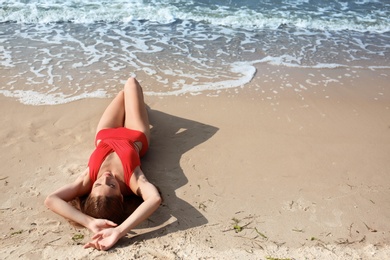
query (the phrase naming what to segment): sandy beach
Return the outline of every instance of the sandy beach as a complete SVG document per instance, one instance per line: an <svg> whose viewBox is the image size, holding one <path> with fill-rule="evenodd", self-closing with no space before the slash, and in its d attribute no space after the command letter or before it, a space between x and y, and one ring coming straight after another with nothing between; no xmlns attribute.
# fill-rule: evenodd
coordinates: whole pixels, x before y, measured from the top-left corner
<svg viewBox="0 0 390 260"><path fill-rule="evenodd" d="M273 66L258 67L256 77L246 87L194 95L164 97L146 96L150 114L152 139L150 149L142 162L143 168L150 181L160 188L165 201L153 216L107 252L81 248L91 235L87 229L73 226L46 208L42 202L48 194L65 183L73 181L81 170L85 168L92 150L96 124L110 99L87 99L61 105L45 106L31 106L20 104L17 100L0 96L0 105L2 115L0 137L2 141L0 183L1 190L0 207L0 254L2 259L282 259L390 259L390 159L390 91L388 70L307 70L283 68L273 71ZM144 78L138 78L144 86L151 83ZM286 79L294 85L285 84Z"/></svg>

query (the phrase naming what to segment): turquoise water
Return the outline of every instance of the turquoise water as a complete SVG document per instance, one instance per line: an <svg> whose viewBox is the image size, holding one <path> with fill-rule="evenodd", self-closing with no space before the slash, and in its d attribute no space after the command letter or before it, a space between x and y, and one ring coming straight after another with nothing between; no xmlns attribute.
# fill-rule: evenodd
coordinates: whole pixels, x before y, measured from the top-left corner
<svg viewBox="0 0 390 260"><path fill-rule="evenodd" d="M327 70L337 68L351 68L381 70L390 70L390 1L384 1L215 1L130 1L120 0L106 1L68 0L60 1L50 0L42 1L26 0L22 1L0 0L0 79L2 83L0 93L19 99L22 103L34 105L64 103L83 98L110 96L117 91L119 83L129 76L146 77L155 84L145 89L145 95L173 95L196 94L245 86L256 74L256 65L267 64L277 67L296 67L304 69L317 68Z"/></svg>

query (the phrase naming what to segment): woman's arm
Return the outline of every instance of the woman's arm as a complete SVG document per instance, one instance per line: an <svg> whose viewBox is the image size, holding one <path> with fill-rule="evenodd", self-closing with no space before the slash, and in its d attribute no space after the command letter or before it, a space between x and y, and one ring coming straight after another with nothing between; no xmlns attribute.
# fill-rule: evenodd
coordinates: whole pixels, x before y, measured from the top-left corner
<svg viewBox="0 0 390 260"><path fill-rule="evenodd" d="M140 176L138 176L138 187L136 191L138 195L142 197L144 201L121 225L117 227L123 237L125 235L132 229L146 219L160 206L161 202L161 197L156 187L148 181L143 174Z"/></svg>
<svg viewBox="0 0 390 260"><path fill-rule="evenodd" d="M114 228L108 229L103 230L91 238L94 240L88 243L84 246L86 248L93 247L100 250L107 250L113 246L120 238L124 236L135 227L143 221L145 220L158 208L161 203L161 197L156 187L148 181L142 172L140 173L134 173L132 177L136 177L136 184L131 187L137 194L142 197L144 201L122 224Z"/></svg>
<svg viewBox="0 0 390 260"><path fill-rule="evenodd" d="M104 228L116 226L116 224L110 221L106 220L99 220L89 216L83 213L72 206L68 202L76 198L84 195L90 191L90 181L88 177L88 167L74 182L66 185L60 188L48 196L45 200L45 205L54 212L64 217L80 224L86 227L95 233L103 229Z"/></svg>

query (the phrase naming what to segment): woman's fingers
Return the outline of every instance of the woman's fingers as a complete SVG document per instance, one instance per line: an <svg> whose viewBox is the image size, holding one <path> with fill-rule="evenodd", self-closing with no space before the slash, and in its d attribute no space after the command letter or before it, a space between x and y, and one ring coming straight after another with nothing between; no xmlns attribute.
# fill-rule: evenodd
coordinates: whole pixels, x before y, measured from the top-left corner
<svg viewBox="0 0 390 260"><path fill-rule="evenodd" d="M91 248L89 247L94 247L92 242L89 242L83 246L84 249Z"/></svg>
<svg viewBox="0 0 390 260"><path fill-rule="evenodd" d="M117 224L109 220L106 220L106 224L114 227L118 225Z"/></svg>
<svg viewBox="0 0 390 260"><path fill-rule="evenodd" d="M102 236L101 234L96 234L92 237L92 241L89 242L85 244L83 248L85 249L93 247L91 248L94 248L100 250L102 250L102 247L99 242L101 241L103 237Z"/></svg>
<svg viewBox="0 0 390 260"><path fill-rule="evenodd" d="M103 238L103 234L102 236L101 232L99 232L95 234L92 238L92 240L101 239Z"/></svg>
<svg viewBox="0 0 390 260"><path fill-rule="evenodd" d="M85 244L83 248L85 249L90 248L91 248L91 247L96 249L101 250L101 248L97 240L96 241L92 241L87 243L88 244Z"/></svg>
<svg viewBox="0 0 390 260"><path fill-rule="evenodd" d="M105 251L109 249L111 247L109 247L105 245L100 244L101 240L99 239L100 240L96 240L89 242L82 247L85 249L90 248L94 248L96 249Z"/></svg>

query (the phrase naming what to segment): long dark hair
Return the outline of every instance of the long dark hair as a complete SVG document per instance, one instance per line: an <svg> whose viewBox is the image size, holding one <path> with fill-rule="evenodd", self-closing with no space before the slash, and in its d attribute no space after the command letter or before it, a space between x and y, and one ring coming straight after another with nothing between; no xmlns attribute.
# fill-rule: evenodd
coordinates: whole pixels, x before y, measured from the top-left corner
<svg viewBox="0 0 390 260"><path fill-rule="evenodd" d="M130 216L143 201L141 197L135 195L125 196L122 200L122 196L113 196L109 197L101 196L91 196L90 194L87 196L79 197L69 202L72 206L84 213L95 218L108 219L119 225L129 216ZM69 220L70 223L75 226L80 226L79 224L73 221ZM160 189L156 186L158 190L160 195L161 195Z"/></svg>
<svg viewBox="0 0 390 260"><path fill-rule="evenodd" d="M121 196L93 196L89 195L81 204L80 210L84 213L92 217L100 219L105 219L110 220L119 225L126 219L128 215L126 214L125 207L123 200Z"/></svg>
<svg viewBox="0 0 390 260"><path fill-rule="evenodd" d="M138 206L143 202L142 198L135 195L125 196L122 202L121 196L113 197L109 197L99 196L95 197L90 195L78 198L68 202L77 209L86 214L95 218L99 218L106 219L110 220L119 225L129 216L133 213ZM70 223L75 226L81 226L77 223L69 220Z"/></svg>

